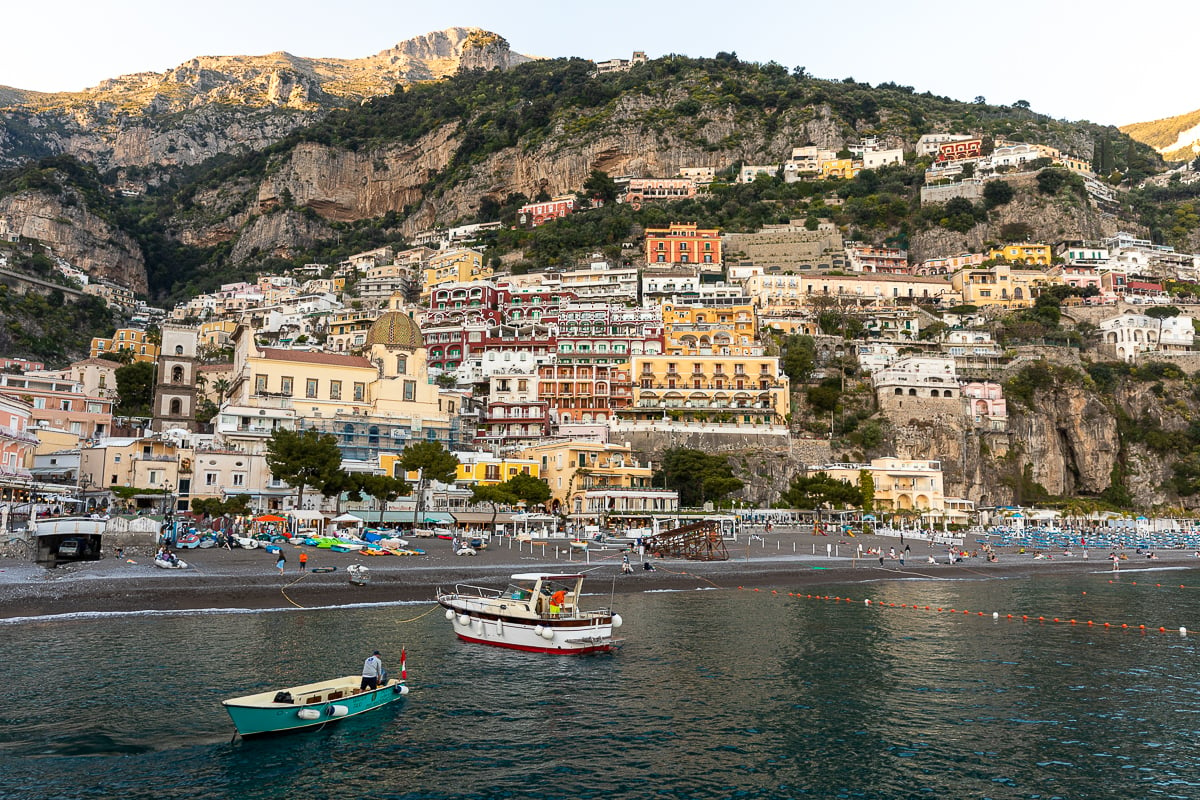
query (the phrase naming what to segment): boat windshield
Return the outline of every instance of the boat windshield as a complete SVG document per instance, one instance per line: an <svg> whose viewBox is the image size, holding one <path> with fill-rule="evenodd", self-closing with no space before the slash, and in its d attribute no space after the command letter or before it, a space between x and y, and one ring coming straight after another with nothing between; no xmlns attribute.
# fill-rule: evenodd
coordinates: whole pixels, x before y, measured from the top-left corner
<svg viewBox="0 0 1200 800"><path fill-rule="evenodd" d="M532 585L526 586L510 583L503 593L504 597L515 600L528 600L532 595Z"/></svg>

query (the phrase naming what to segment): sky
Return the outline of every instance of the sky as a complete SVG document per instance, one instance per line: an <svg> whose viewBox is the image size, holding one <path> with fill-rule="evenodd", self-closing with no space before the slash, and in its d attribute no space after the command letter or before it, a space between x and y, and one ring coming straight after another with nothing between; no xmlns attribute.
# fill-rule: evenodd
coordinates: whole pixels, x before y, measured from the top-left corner
<svg viewBox="0 0 1200 800"><path fill-rule="evenodd" d="M889 81L967 102L980 95L995 105L1027 100L1035 111L1059 118L1118 125L1177 115L1200 108L1192 51L1171 35L1171 26L1198 16L1189 0L1095 0L1087 4L1063 0L1012 0L1002 4L916 0L860 0L856 3L803 0L740 3L697 0L685 3L620 0L527 4L482 0L415 2L411 0L237 0L164 3L159 0L65 0L49 5L21 0L6 6L2 19L7 34L0 49L0 85L40 91L77 91L125 73L167 70L198 55L254 55L284 50L298 56L356 58L374 54L406 39L454 26L477 26L503 35L516 52L547 57L627 58L638 49L652 58L672 53L702 58L733 51L743 60L803 67L818 78L852 78L874 84Z"/></svg>

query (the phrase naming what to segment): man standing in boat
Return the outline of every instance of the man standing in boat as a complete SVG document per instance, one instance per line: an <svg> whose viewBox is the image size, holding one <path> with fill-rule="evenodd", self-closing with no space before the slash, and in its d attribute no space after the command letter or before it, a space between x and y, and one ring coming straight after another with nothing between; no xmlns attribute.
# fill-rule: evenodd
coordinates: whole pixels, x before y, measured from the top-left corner
<svg viewBox="0 0 1200 800"><path fill-rule="evenodd" d="M365 660L363 667L360 688L364 690L378 688L379 684L383 677L384 673L383 667L379 651L375 650L372 655Z"/></svg>

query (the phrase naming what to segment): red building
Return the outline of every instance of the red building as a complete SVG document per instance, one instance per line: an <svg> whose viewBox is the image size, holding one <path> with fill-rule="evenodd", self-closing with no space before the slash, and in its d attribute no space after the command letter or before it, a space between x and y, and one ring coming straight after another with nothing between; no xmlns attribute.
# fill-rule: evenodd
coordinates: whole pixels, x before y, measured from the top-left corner
<svg viewBox="0 0 1200 800"><path fill-rule="evenodd" d="M497 292L496 301L500 315L504 322L512 324L519 324L527 322L552 322L556 320L563 306L575 300L576 296L573 292L567 292L542 286L530 287L519 287L505 283L501 283Z"/></svg>
<svg viewBox="0 0 1200 800"><path fill-rule="evenodd" d="M946 162L982 158L982 139L976 138L964 140L948 142L939 144L937 161Z"/></svg>
<svg viewBox="0 0 1200 800"><path fill-rule="evenodd" d="M647 265L656 264L721 264L722 254L720 232L715 229L699 229L696 224L671 223L667 229L647 228L645 236L645 255Z"/></svg>
<svg viewBox="0 0 1200 800"><path fill-rule="evenodd" d="M573 213L576 207L576 199L572 196L555 197L549 201L531 203L518 208L518 222L523 225L534 227L555 219L561 218Z"/></svg>

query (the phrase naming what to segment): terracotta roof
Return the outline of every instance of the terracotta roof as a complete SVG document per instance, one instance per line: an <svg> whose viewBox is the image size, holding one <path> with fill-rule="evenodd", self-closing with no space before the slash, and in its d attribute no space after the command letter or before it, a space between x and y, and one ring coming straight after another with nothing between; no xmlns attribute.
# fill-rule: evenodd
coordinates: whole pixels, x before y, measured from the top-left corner
<svg viewBox="0 0 1200 800"><path fill-rule="evenodd" d="M118 368L122 366L122 363L110 360L96 357L97 358L89 358L74 362L73 362L71 366L85 365L98 365L107 367Z"/></svg>
<svg viewBox="0 0 1200 800"><path fill-rule="evenodd" d="M262 348L262 358L273 360L362 368L374 368L371 363L366 357L321 352L317 352L270 348Z"/></svg>

